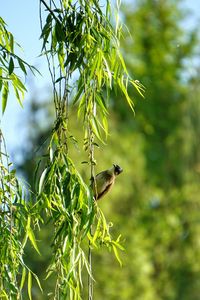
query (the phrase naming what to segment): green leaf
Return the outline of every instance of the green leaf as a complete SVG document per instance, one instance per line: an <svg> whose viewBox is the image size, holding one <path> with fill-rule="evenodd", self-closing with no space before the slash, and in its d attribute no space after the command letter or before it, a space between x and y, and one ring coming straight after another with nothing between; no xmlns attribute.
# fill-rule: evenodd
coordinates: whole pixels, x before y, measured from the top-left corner
<svg viewBox="0 0 200 300"><path fill-rule="evenodd" d="M21 69L24 73L26 76L27 74L26 69L24 64L20 58L18 58L18 63Z"/></svg>
<svg viewBox="0 0 200 300"><path fill-rule="evenodd" d="M2 114L4 113L7 105L8 94L9 90L8 82L5 82L3 87L2 98Z"/></svg>
<svg viewBox="0 0 200 300"><path fill-rule="evenodd" d="M40 281L38 277L35 273L32 273L32 274L34 277L41 291L42 293L43 291Z"/></svg>
<svg viewBox="0 0 200 300"><path fill-rule="evenodd" d="M9 74L10 76L13 72L14 68L14 62L12 57L11 56L9 63L8 72L9 70Z"/></svg>
<svg viewBox="0 0 200 300"><path fill-rule="evenodd" d="M16 87L17 88L22 92L28 91L27 90L25 86L19 78L20 77L15 76L13 80L13 82Z"/></svg>
<svg viewBox="0 0 200 300"><path fill-rule="evenodd" d="M108 63L105 57L103 55L103 60L107 71L107 75L109 79L109 85L111 89L112 87L112 74L109 67Z"/></svg>
<svg viewBox="0 0 200 300"><path fill-rule="evenodd" d="M64 41L66 38L63 28L62 24L58 21L56 21L55 28L55 32L56 38L58 42Z"/></svg>
<svg viewBox="0 0 200 300"><path fill-rule="evenodd" d="M122 266L122 262L119 256L119 254L116 246L114 245L112 245L112 246L115 256L118 261L120 265L121 266Z"/></svg>
<svg viewBox="0 0 200 300"><path fill-rule="evenodd" d="M28 295L30 300L32 300L32 292L31 294L32 286L32 274L30 270L28 273Z"/></svg>
<svg viewBox="0 0 200 300"><path fill-rule="evenodd" d="M81 85L73 100L73 104L74 104L79 100L82 93L84 89L84 85Z"/></svg>
<svg viewBox="0 0 200 300"><path fill-rule="evenodd" d="M122 77L117 79L118 83L118 84L121 90L124 94L128 104L134 113L134 106L133 102L128 93L127 88L124 83L124 77L122 74ZM126 81L126 85L128 81L127 82L128 78L127 77Z"/></svg>
<svg viewBox="0 0 200 300"><path fill-rule="evenodd" d="M10 38L10 49L13 54L14 51L14 39L12 34L11 33L9 34Z"/></svg>
<svg viewBox="0 0 200 300"><path fill-rule="evenodd" d="M137 80L131 80L130 82L136 89L140 95L144 98L144 94L143 94L145 90L144 86Z"/></svg>
<svg viewBox="0 0 200 300"><path fill-rule="evenodd" d="M103 138L102 140L100 129L96 118L95 117L92 119L90 119L90 124L95 135L102 143L104 143Z"/></svg>
<svg viewBox="0 0 200 300"><path fill-rule="evenodd" d="M12 75L11 73L11 78L12 82L16 97L21 107L23 107L22 101L24 97L24 93L26 90L25 86L23 84L19 78L13 73Z"/></svg>
<svg viewBox="0 0 200 300"><path fill-rule="evenodd" d="M0 66L0 91L1 91L3 84L2 76L3 74L3 70Z"/></svg>
<svg viewBox="0 0 200 300"><path fill-rule="evenodd" d="M48 171L48 168L44 169L44 170L40 178L39 184L39 188L38 193L41 194L43 188L46 175Z"/></svg>
<svg viewBox="0 0 200 300"><path fill-rule="evenodd" d="M33 246L38 253L39 254L41 255L38 247L36 243L36 241L34 233L32 229L30 227L28 230L28 235L29 239L31 242Z"/></svg>
<svg viewBox="0 0 200 300"><path fill-rule="evenodd" d="M23 267L21 280L20 287L20 292L22 290L25 282L26 274L26 269L27 268Z"/></svg>
<svg viewBox="0 0 200 300"><path fill-rule="evenodd" d="M28 217L26 229L26 232L30 241L34 248L37 252L39 255L40 253L40 252L36 243L36 241L34 233L32 229L31 228L31 218L29 215Z"/></svg>

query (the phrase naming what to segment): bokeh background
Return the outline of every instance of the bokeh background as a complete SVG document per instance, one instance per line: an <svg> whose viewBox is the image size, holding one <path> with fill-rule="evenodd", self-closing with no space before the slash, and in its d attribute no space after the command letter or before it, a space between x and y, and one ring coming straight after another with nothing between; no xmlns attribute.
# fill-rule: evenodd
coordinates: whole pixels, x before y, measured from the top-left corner
<svg viewBox="0 0 200 300"><path fill-rule="evenodd" d="M117 179L114 189L99 203L108 221L114 225L111 230L114 237L122 234L122 243L125 249L121 254L123 264L121 268L113 255L105 250L93 250L93 265L95 281L94 290L95 299L121 300L200 300L200 150L200 45L199 40L200 10L198 1L145 0L135 1L122 1L121 18L126 25L121 42L121 46L130 74L144 85L146 90L144 100L135 90L130 90L135 104L135 115L130 111L121 94L111 96L109 120L110 134L105 145L96 148L97 172L117 162L125 170ZM9 152L20 177L34 186L34 169L46 145L45 141L50 133L54 119L50 80L44 58L39 57L41 46L39 39L40 33L37 1L16 1L6 0L1 9L1 15L7 23L10 30L24 49L24 53L20 52L29 62L39 68L43 76L34 77L30 75L27 80L28 91L24 104L24 109L19 108L11 93L8 108L2 120L3 129ZM53 278L48 282L44 280L47 264L51 257L51 242L49 238L50 225L46 225L38 234L38 245L43 255L39 257L30 246L27 250L26 257L27 263L40 278L44 287L44 295L34 286L34 300L50 299L47 295L53 284ZM78 142L70 146L70 152L78 170L82 173L86 181L89 181L85 167L81 162L86 159L83 147L83 132L72 107L70 114L70 131Z"/></svg>

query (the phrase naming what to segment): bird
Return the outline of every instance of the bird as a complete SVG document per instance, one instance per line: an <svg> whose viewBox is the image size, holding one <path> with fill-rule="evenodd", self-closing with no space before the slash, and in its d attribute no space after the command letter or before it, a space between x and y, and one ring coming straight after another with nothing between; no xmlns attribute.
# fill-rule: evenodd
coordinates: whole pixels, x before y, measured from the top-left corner
<svg viewBox="0 0 200 300"><path fill-rule="evenodd" d="M124 171L123 170L119 165L113 164L113 167L107 170L105 170L99 173L94 177L90 180L92 181L91 184L92 187L95 200L98 200L104 196L111 189L114 184L116 176L117 176Z"/></svg>

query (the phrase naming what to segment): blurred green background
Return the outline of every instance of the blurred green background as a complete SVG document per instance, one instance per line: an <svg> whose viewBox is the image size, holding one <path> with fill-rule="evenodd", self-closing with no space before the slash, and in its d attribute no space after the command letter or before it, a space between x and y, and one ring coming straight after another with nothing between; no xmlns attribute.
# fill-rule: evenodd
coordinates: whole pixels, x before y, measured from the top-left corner
<svg viewBox="0 0 200 300"><path fill-rule="evenodd" d="M113 254L103 250L93 251L94 295L94 300L133 300L200 300L200 184L200 108L199 47L198 24L193 28L184 21L188 14L181 1L141 0L124 4L122 11L122 18L126 26L121 42L121 47L129 70L132 76L143 84L146 89L144 100L134 90L130 91L135 102L135 115L130 111L121 94L112 95L110 113L108 117L110 134L105 145L96 148L95 156L97 161L96 172L109 168L115 162L125 170L117 179L114 189L98 203L105 214L107 220L113 223L111 231L114 237L121 234L125 251L120 254L124 266L120 267ZM43 102L36 101L37 96L32 96L29 106L29 111L22 125L27 127L28 139L19 151L23 158L18 166L18 170L27 179L30 184L34 185L33 171L37 162L34 158L41 155L46 143L38 149L50 132L54 119L53 107L51 107L51 98ZM51 299L46 295L52 288L53 278L47 283L44 279L47 264L51 257L51 240L50 235L51 225L44 225L38 236L38 245L43 255L39 257L30 246L26 254L27 263L40 278L45 290L43 295L34 286L34 299ZM71 108L69 128L77 143L70 143L70 155L73 159L77 168L89 184L88 168L80 162L87 159L83 147L83 133L77 119L75 110Z"/></svg>

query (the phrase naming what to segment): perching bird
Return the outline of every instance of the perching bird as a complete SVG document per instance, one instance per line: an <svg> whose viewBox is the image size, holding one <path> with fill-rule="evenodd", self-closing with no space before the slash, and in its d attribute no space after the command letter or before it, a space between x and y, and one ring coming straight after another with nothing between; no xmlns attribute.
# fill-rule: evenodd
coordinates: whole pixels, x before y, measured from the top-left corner
<svg viewBox="0 0 200 300"><path fill-rule="evenodd" d="M113 166L112 168L101 172L96 175L95 178L96 179L92 178L92 187L95 199L96 200L98 200L104 196L112 187L115 181L116 176L120 174L123 170L120 166L113 164Z"/></svg>

